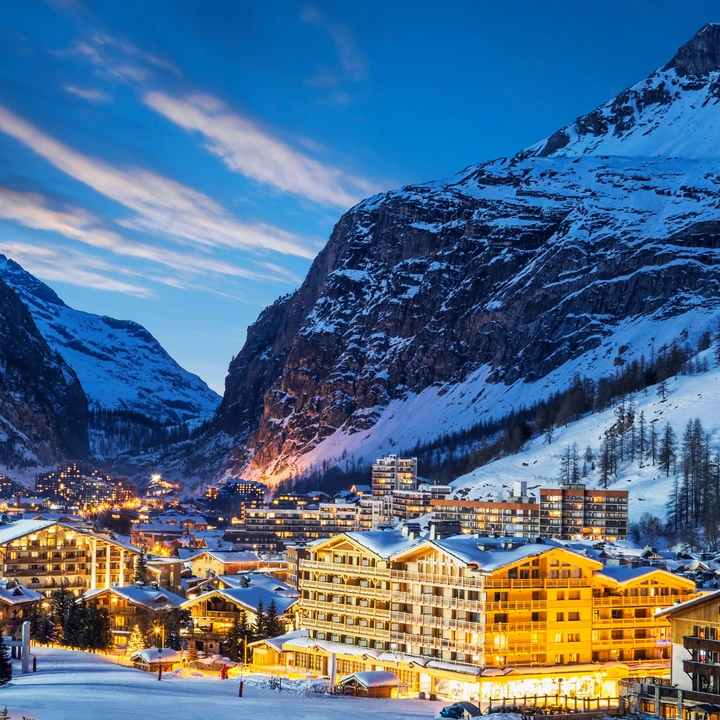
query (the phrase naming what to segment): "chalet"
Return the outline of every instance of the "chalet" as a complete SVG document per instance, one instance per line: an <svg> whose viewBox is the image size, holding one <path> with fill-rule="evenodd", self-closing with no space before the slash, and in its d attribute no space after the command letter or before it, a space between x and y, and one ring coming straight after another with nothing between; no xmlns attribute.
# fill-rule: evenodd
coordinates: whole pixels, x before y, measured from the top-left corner
<svg viewBox="0 0 720 720"><path fill-rule="evenodd" d="M192 637L197 643L198 649L207 652L216 652L235 621L239 621L242 613L246 614L248 624L254 627L257 623L257 610L260 603L267 609L273 600L279 617L288 629L292 629L296 623L294 609L298 601L298 597L287 597L272 590L258 585L252 586L224 589L209 589L185 601L181 607L190 611L193 625Z"/></svg>
<svg viewBox="0 0 720 720"><path fill-rule="evenodd" d="M43 594L23 587L15 581L8 581L0 583L0 624L3 634L14 636L25 620L30 619L31 611L46 600Z"/></svg>
<svg viewBox="0 0 720 720"><path fill-rule="evenodd" d="M151 585L133 584L126 586L92 590L87 591L82 597L86 600L91 601L108 610L111 619L113 640L115 647L125 647L134 626L137 625L145 631L158 622L162 622L168 613L179 608L184 601L184 598L162 589L156 584Z"/></svg>

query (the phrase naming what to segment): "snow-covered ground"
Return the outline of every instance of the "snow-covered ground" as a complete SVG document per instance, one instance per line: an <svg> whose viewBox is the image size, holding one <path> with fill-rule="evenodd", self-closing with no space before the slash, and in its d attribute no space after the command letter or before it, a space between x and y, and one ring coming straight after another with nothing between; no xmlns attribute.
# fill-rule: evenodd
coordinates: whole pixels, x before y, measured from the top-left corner
<svg viewBox="0 0 720 720"><path fill-rule="evenodd" d="M411 700L382 700L279 693L250 682L246 685L243 698L238 698L238 679L222 681L216 678L176 677L166 673L160 683L157 676L117 665L103 656L57 649L33 648L38 658L38 673L22 676L17 667L15 679L7 686L0 688L0 711L5 706L22 711L11 715L14 720L21 720L23 715L41 720L146 720L152 718L180 718L190 720L253 718L257 719L286 717L295 720L360 720L380 717L392 720L408 720L433 717L446 703Z"/></svg>
<svg viewBox="0 0 720 720"><path fill-rule="evenodd" d="M603 434L617 419L613 407L601 413L593 414L556 430L549 446L541 436L529 443L523 452L495 461L455 480L451 485L456 489L469 488L468 500L503 499L509 495L514 481L527 481L529 490L536 495L539 487L557 487L561 456L566 449L576 443L581 458L588 444L597 456ZM711 435L713 448L717 447L720 418L717 411L720 406L720 368L716 367L710 350L697 357L709 361L711 369L703 374L673 377L668 382L668 393L664 401L658 396L656 386L628 397L625 404L634 401L636 417L643 411L648 428L653 424L659 437L666 423L670 423L677 435L679 444L687 422L699 416L706 432ZM665 506L673 484L673 476L668 477L656 466L644 461L643 468L637 460L634 464L626 463L609 487L630 491L630 519L636 519L646 511L663 518L665 514ZM582 479L592 488L601 487L597 469Z"/></svg>

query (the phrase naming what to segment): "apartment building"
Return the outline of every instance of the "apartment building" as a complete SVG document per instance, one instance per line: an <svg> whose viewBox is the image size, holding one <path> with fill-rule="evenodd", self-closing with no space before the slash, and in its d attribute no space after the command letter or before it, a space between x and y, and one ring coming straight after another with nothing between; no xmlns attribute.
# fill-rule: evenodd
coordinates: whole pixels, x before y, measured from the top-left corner
<svg viewBox="0 0 720 720"><path fill-rule="evenodd" d="M540 489L540 536L568 539L581 538L595 540L609 540L613 541L627 539L628 511L628 491L616 490L589 490L582 484L566 484L557 489Z"/></svg>
<svg viewBox="0 0 720 720"><path fill-rule="evenodd" d="M408 520L416 518L433 511L433 500L444 498L452 492L452 487L445 485L434 485L424 484L419 486L417 490L395 490L390 493L392 507L391 512L393 516L403 520Z"/></svg>
<svg viewBox="0 0 720 720"><path fill-rule="evenodd" d="M254 544L252 538L264 539L271 534L285 544L303 541L312 541L359 528L359 508L352 504L321 503L315 508L286 508L266 507L248 510L245 515L244 528L245 543Z"/></svg>
<svg viewBox="0 0 720 720"><path fill-rule="evenodd" d="M432 509L436 520L460 522L463 532L468 534L508 536L523 538L536 538L540 536L540 512L539 505L535 503L498 502L484 501L469 501L442 499L432 500Z"/></svg>
<svg viewBox="0 0 720 720"><path fill-rule="evenodd" d="M111 537L68 524L49 520L19 520L0 527L0 572L3 578L15 580L26 587L49 596L53 591L62 586L79 595L90 589L111 587L115 584L123 585L133 577L135 558L139 552L135 547L118 541Z"/></svg>
<svg viewBox="0 0 720 720"><path fill-rule="evenodd" d="M604 568L600 562L558 545L474 539L466 534L443 539L417 538L393 530L345 534L310 545L307 558L299 558L300 622L312 642L323 642L336 653L368 649L380 660L389 654L404 657L405 682L420 687L431 677L464 684L461 692L480 693L482 698L573 693L588 696L617 696L618 679L648 668L661 673L669 670L669 622L655 616L656 610L696 596L694 582L656 568ZM296 662L311 662L296 655ZM413 671L412 663L424 669Z"/></svg>
<svg viewBox="0 0 720 720"><path fill-rule="evenodd" d="M432 508L436 519L444 521L452 520L460 522L464 533L493 536L510 536L523 538L546 537L568 540L581 539L614 541L627 539L628 513L628 492L619 490L589 490L581 484L541 489L539 504L533 496L527 495L526 483L516 483L515 493L505 502L438 499L432 500Z"/></svg>
<svg viewBox="0 0 720 720"><path fill-rule="evenodd" d="M388 495L394 490L407 490L412 491L417 490L418 483L417 474L417 458L400 458L396 455L390 455L375 461L372 466L372 494L377 495Z"/></svg>

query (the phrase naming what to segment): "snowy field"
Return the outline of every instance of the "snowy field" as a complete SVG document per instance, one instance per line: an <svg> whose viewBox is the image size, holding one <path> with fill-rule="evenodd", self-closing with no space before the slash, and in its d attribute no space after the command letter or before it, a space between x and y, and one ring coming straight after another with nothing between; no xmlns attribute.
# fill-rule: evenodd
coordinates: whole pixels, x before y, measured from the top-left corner
<svg viewBox="0 0 720 720"><path fill-rule="evenodd" d="M193 720L250 718L259 720L285 718L289 720L360 720L380 717L392 720L407 720L433 717L447 703L407 700L360 699L349 697L300 696L290 693L278 693L252 683L246 684L243 698L238 698L238 681L213 678L178 678L166 673L160 683L155 675L116 665L103 656L57 649L33 648L38 657L38 673L23 676L19 674L19 663L16 662L15 679L7 686L0 688L0 710L7 705L14 720L22 720L23 714L36 720L147 720L151 718Z"/></svg>

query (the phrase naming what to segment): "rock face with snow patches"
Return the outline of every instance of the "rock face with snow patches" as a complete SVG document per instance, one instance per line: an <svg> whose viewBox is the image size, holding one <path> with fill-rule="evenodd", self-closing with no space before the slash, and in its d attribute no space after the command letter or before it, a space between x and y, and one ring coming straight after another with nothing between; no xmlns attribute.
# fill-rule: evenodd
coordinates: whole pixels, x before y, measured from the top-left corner
<svg viewBox="0 0 720 720"><path fill-rule="evenodd" d="M76 373L88 398L90 409L131 410L163 423L174 423L211 417L220 399L200 378L181 368L147 330L137 323L87 313L68 307L52 290L13 261L0 255L0 277L16 291L31 313L40 331L52 348L58 352Z"/></svg>
<svg viewBox="0 0 720 720"><path fill-rule="evenodd" d="M32 317L15 291L0 279L0 464L11 468L28 465L47 465L66 458L83 457L88 454L88 406L83 390L74 372L48 344L37 329Z"/></svg>
<svg viewBox="0 0 720 720"><path fill-rule="evenodd" d="M671 62L609 102L514 157L472 166L452 178L378 195L360 203L341 218L299 290L265 310L249 330L245 346L230 366L225 393L211 432L232 444L228 470L275 480L345 454L367 460L379 452L394 451L538 397L566 384L570 372L600 375L634 353L649 352L681 331L698 332L715 324L720 294L720 26L708 25L682 48Z"/></svg>

